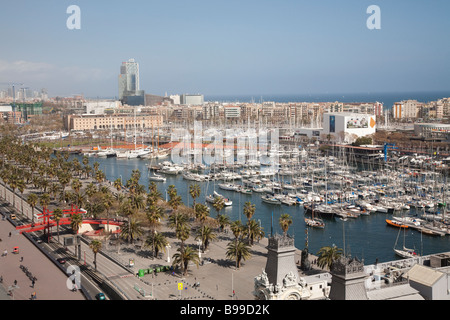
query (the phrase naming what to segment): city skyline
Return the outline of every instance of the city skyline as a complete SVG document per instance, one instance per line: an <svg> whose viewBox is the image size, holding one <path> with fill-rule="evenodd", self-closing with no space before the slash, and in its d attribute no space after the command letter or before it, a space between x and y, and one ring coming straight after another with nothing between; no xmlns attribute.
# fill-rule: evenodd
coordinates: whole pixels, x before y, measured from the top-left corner
<svg viewBox="0 0 450 320"><path fill-rule="evenodd" d="M47 88L50 96L66 96L81 94L87 97L118 97L117 78L119 64L133 57L140 65L140 89L152 94L202 93L206 96L235 95L286 94L311 94L377 92L449 91L450 85L449 68L450 44L445 40L450 28L450 22L446 15L450 8L450 4L443 1L418 1L413 3L406 1L347 1L338 5L332 1L309 2L305 1L231 1L225 2L196 1L187 3L179 1L133 1L125 3L100 1L53 2L47 0L38 2L16 1L3 6L0 23L4 49L0 55L0 83L19 82L36 89ZM370 16L366 11L370 5L378 5L381 10L381 30L371 30L365 25ZM80 30L69 30L65 23L71 15L65 11L74 4L80 7Z"/></svg>

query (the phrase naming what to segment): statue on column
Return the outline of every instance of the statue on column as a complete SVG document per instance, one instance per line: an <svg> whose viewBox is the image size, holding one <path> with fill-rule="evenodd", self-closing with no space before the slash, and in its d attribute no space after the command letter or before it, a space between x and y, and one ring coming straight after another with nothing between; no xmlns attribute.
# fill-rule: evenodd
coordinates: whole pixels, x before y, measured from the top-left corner
<svg viewBox="0 0 450 320"><path fill-rule="evenodd" d="M311 269L311 264L308 258L309 254L308 248L306 248L302 250L301 257L301 270L306 271L312 270Z"/></svg>

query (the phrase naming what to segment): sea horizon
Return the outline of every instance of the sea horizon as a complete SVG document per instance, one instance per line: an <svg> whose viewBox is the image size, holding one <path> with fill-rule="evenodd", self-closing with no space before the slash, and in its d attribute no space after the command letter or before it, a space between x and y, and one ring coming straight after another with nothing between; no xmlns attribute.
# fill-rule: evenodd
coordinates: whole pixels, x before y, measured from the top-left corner
<svg viewBox="0 0 450 320"><path fill-rule="evenodd" d="M406 100L416 100L422 103L426 103L444 98L450 97L450 90L438 90L434 91L394 91L390 92L344 93L321 93L277 94L203 94L205 102L234 103L256 103L267 102L290 103L298 103L302 102L309 103L340 102L345 103L361 103L378 102L383 103L385 109L391 109L394 103ZM117 100L117 97L84 97L86 99L99 100L97 99ZM164 94L159 96L166 96Z"/></svg>
<svg viewBox="0 0 450 320"><path fill-rule="evenodd" d="M346 93L314 93L292 94L251 94L229 95L205 95L204 100L210 102L217 101L223 103L248 103L252 102L259 103L266 101L267 102L291 103L298 102L315 103L332 102L339 101L337 102L350 103L379 102L384 104L384 109L390 109L397 102L405 100L416 100L419 102L426 103L444 98L450 97L450 90L446 91L408 91L388 92Z"/></svg>

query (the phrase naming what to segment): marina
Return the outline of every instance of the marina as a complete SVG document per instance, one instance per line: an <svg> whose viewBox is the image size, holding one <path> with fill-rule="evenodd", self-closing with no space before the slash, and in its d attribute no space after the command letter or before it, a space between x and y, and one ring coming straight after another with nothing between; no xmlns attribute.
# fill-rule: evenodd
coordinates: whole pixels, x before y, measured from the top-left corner
<svg viewBox="0 0 450 320"><path fill-rule="evenodd" d="M393 248L397 238L399 226L403 226L408 246L421 255L431 254L448 250L449 227L445 204L448 194L445 175L434 167L420 168L400 162L384 166L374 162L372 168L349 161L347 157L324 156L313 149L300 152L287 152L288 156L280 156L280 164L277 170L265 165L252 162L208 166L190 163L174 164L167 158L158 159L152 158L89 157L91 165L96 161L110 182L121 177L123 182L129 178L132 170L139 169L142 174L140 183L147 187L151 181L156 183L164 198L168 185L175 185L185 205L192 206L193 201L189 194L189 185L198 184L201 189L201 195L196 201L208 204L211 208L215 197L224 197L225 206L221 213L229 216L231 220L247 221L243 213L243 204L249 201L256 206L254 218L259 222L268 237L271 231L281 233L278 220L282 214L288 213L293 221L290 230L296 238L295 246L299 249L307 248L312 252L317 252L321 247L334 245L344 247L346 251L361 258L370 263L395 260L399 256ZM216 211L210 210L212 218L216 216ZM82 155L71 155L81 160Z"/></svg>

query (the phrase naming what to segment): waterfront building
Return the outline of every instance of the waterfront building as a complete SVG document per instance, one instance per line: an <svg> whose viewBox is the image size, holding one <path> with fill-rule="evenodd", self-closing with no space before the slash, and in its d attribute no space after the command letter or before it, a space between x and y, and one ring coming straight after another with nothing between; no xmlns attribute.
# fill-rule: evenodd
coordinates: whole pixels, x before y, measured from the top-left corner
<svg viewBox="0 0 450 320"><path fill-rule="evenodd" d="M323 116L323 129L321 133L327 136L331 135L338 139L344 140L346 142L353 142L356 138L374 134L376 131L376 123L375 116L370 114L342 113L325 113Z"/></svg>
<svg viewBox="0 0 450 320"><path fill-rule="evenodd" d="M434 123L414 123L414 134L419 137L425 140L437 140L446 141L444 140L450 141L450 124Z"/></svg>
<svg viewBox="0 0 450 320"><path fill-rule="evenodd" d="M185 105L202 105L204 102L204 96L200 94L182 94L180 98L180 104Z"/></svg>
<svg viewBox="0 0 450 320"><path fill-rule="evenodd" d="M71 115L67 116L65 123L66 130L73 131L99 130L112 129L129 129L136 128L140 129L151 128L158 128L163 126L163 118L161 115L151 114L141 114L135 115L131 114L92 115Z"/></svg>

